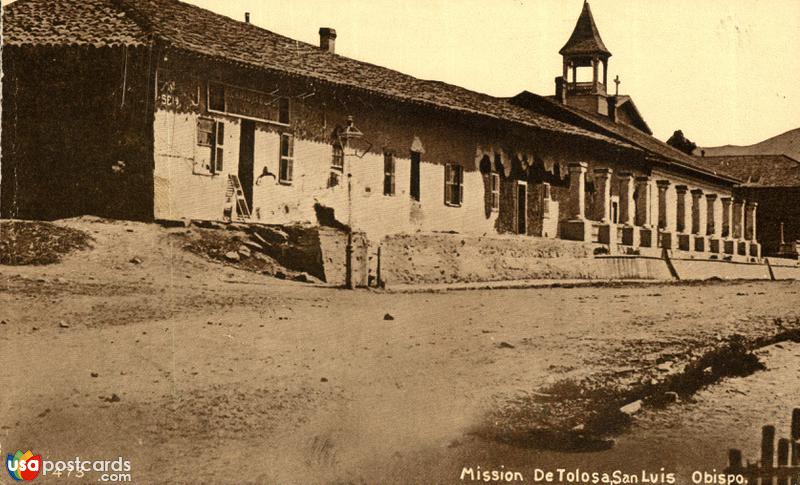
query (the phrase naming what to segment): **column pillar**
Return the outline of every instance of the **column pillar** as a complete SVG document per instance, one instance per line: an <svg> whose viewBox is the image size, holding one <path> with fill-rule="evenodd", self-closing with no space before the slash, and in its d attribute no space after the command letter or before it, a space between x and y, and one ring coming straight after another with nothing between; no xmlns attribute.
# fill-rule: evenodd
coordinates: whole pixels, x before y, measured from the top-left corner
<svg viewBox="0 0 800 485"><path fill-rule="evenodd" d="M669 249L673 249L672 233L668 229L667 195L667 192L670 185L670 180L657 180L658 196L658 228L660 236L659 240L662 248Z"/></svg>
<svg viewBox="0 0 800 485"><path fill-rule="evenodd" d="M706 197L707 212L706 225L706 233L708 238L709 252L717 254L722 251L721 242L718 236L719 234L719 229L717 226L715 217L717 194L707 194Z"/></svg>
<svg viewBox="0 0 800 485"><path fill-rule="evenodd" d="M639 233L638 229L634 227L635 214L634 187L634 178L632 172L618 172L619 186L619 212L621 228L620 229L620 239L623 245L633 246L634 247L639 246Z"/></svg>
<svg viewBox="0 0 800 485"><path fill-rule="evenodd" d="M583 241L591 241L591 223L585 219L585 179L588 166L586 162L574 162L569 164L570 183L569 188L569 219L560 223L560 232L563 239Z"/></svg>
<svg viewBox="0 0 800 485"><path fill-rule="evenodd" d="M754 201L752 202L748 202L746 206L745 219L745 238L749 243L749 256L760 258L761 254L761 250L760 245L757 241L756 218L758 203Z"/></svg>
<svg viewBox="0 0 800 485"><path fill-rule="evenodd" d="M650 179L646 176L640 176L635 178L636 190L636 210L635 221L636 225L640 226L640 246L647 247L653 247L654 243L651 224L650 213Z"/></svg>
<svg viewBox="0 0 800 485"><path fill-rule="evenodd" d="M598 242L610 245L616 243L616 228L611 222L611 178L613 170L609 168L596 168L594 171L595 185L595 217L600 223L598 230Z"/></svg>
<svg viewBox="0 0 800 485"><path fill-rule="evenodd" d="M588 165L582 161L578 163L569 163L570 184L569 188L570 204L570 220L580 220L585 219L585 176Z"/></svg>
<svg viewBox="0 0 800 485"><path fill-rule="evenodd" d="M705 231L701 231L701 206L703 195L703 191L700 189L695 189L691 191L692 201L692 213L691 211L692 223L691 227L693 244L691 249L695 251L702 252L706 251L706 240L704 234Z"/></svg>
<svg viewBox="0 0 800 485"><path fill-rule="evenodd" d="M731 237L734 239L741 239L743 236L743 220L744 216L743 211L744 201L740 199L734 199L732 207L732 226Z"/></svg>
<svg viewBox="0 0 800 485"><path fill-rule="evenodd" d="M722 222L723 252L727 255L733 255L736 251L735 244L733 240L733 223L732 204L733 200L730 196L721 198L722 206Z"/></svg>
<svg viewBox="0 0 800 485"><path fill-rule="evenodd" d="M731 228L731 224L732 216L731 212L732 206L732 199L729 197L721 197L722 209L722 237L726 238L730 238L732 233Z"/></svg>
<svg viewBox="0 0 800 485"><path fill-rule="evenodd" d="M667 191L670 185L669 180L657 180L658 196L658 228L662 230L666 230L668 221L667 216Z"/></svg>
<svg viewBox="0 0 800 485"><path fill-rule="evenodd" d="M755 215L757 206L757 202L747 202L745 208L745 223L744 238L749 241L755 240Z"/></svg>
<svg viewBox="0 0 800 485"><path fill-rule="evenodd" d="M676 205L676 224L678 249L685 251L689 251L691 246L690 237L688 233L686 221L687 217L686 204L686 195L688 191L688 187L685 185L676 185L677 204Z"/></svg>
<svg viewBox="0 0 800 485"><path fill-rule="evenodd" d="M613 170L609 168L597 168L594 170L595 186L595 216L598 221L606 224L611 222L610 216L611 192L611 177Z"/></svg>
<svg viewBox="0 0 800 485"><path fill-rule="evenodd" d="M733 204L733 216L732 223L733 231L732 233L735 240L735 245L737 249L736 254L743 255L747 254L746 244L744 242L744 225L745 223L744 218L745 214L744 213L745 201L741 199L734 199Z"/></svg>
<svg viewBox="0 0 800 485"><path fill-rule="evenodd" d="M619 213L620 223L627 226L630 226L634 224L635 206L634 197L633 175L629 172L619 172L618 177L620 182L619 189Z"/></svg>

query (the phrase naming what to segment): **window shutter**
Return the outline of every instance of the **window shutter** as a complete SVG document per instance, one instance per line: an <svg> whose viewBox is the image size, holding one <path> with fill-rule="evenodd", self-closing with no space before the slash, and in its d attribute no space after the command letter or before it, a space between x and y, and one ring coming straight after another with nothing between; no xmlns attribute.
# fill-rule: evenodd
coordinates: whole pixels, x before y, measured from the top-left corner
<svg viewBox="0 0 800 485"><path fill-rule="evenodd" d="M459 178L458 182L459 186L459 204L463 204L464 189L463 184L463 176L464 178L463 166L458 166L459 170L458 172Z"/></svg>
<svg viewBox="0 0 800 485"><path fill-rule="evenodd" d="M224 165L224 156L225 126L223 122L215 122L214 145L212 156L213 158L213 168L215 172L222 172Z"/></svg>
<svg viewBox="0 0 800 485"><path fill-rule="evenodd" d="M444 192L445 204L450 204L452 200L451 193L450 175L451 167L449 164L446 164L444 168L445 168L444 177Z"/></svg>

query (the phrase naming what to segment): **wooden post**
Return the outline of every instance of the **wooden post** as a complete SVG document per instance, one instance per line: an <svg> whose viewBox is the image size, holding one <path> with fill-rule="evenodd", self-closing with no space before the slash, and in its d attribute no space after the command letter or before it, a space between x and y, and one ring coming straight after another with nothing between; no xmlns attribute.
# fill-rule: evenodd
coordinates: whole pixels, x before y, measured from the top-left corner
<svg viewBox="0 0 800 485"><path fill-rule="evenodd" d="M728 466L732 473L737 473L741 470L742 466L742 454L741 450L737 449L729 449L728 456Z"/></svg>
<svg viewBox="0 0 800 485"><path fill-rule="evenodd" d="M784 468L788 466L789 460L789 450L790 440L788 439L782 438L778 440L777 459L777 466L780 468ZM789 485L788 477L782 476L778 481L778 485Z"/></svg>
<svg viewBox="0 0 800 485"><path fill-rule="evenodd" d="M800 466L800 407L793 410L791 426L792 453L791 462L792 466Z"/></svg>
<svg viewBox="0 0 800 485"><path fill-rule="evenodd" d="M774 462L775 427L770 425L762 426L761 462L761 468L764 469L773 468Z"/></svg>

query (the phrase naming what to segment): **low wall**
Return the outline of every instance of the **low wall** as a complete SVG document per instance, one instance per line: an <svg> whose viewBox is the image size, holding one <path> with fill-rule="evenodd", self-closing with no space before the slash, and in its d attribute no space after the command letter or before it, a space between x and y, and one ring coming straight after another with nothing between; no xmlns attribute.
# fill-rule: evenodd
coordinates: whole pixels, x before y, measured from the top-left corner
<svg viewBox="0 0 800 485"><path fill-rule="evenodd" d="M500 235L478 237L444 233L425 233L410 235L395 235L386 237L381 243L381 281L388 286L395 284L432 284L468 282L502 281L532 279L671 279L670 271L662 259L631 257L594 257L594 245L588 243L524 236L506 236Z"/></svg>
<svg viewBox="0 0 800 485"><path fill-rule="evenodd" d="M387 236L380 243L380 278L384 285L468 283L544 279L633 280L671 280L742 279L771 280L770 268L766 264L682 258L678 257L668 261L660 257L608 255L594 255L595 249L601 247L588 243L526 236L496 235L479 237L447 233L420 233ZM775 279L800 279L800 266L789 263L778 265L773 263L772 268Z"/></svg>
<svg viewBox="0 0 800 485"><path fill-rule="evenodd" d="M775 279L780 280L791 279L800 280L800 263L796 260L777 258L769 258L769 262Z"/></svg>
<svg viewBox="0 0 800 485"><path fill-rule="evenodd" d="M672 259L671 262L678 276L682 280L702 280L714 278L731 280L738 279L767 280L771 279L769 268L766 264L735 262L716 260L686 259Z"/></svg>

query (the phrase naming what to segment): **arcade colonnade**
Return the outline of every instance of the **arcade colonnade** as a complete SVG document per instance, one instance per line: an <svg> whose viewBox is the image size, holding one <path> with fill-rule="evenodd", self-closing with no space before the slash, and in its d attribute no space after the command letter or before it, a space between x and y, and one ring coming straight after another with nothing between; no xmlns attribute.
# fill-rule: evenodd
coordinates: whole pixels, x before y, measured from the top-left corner
<svg viewBox="0 0 800 485"><path fill-rule="evenodd" d="M632 249L649 249L692 252L699 256L722 258L728 256L761 257L761 251L756 232L757 203L696 188L690 190L687 185L673 184L669 179L655 179L655 190L650 176L635 176L629 172L619 172L616 177L618 198L617 210L612 215L612 198L613 170L609 168L597 168L593 170L595 186L594 197L594 214L586 215L586 183L588 164L579 162L569 164L570 177L568 217L560 222L561 238L607 244L614 248L620 246ZM675 196L667 196L672 187ZM721 221L717 218L721 204Z"/></svg>

